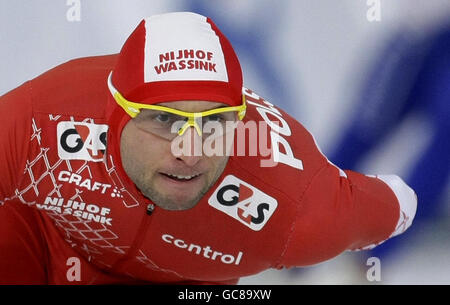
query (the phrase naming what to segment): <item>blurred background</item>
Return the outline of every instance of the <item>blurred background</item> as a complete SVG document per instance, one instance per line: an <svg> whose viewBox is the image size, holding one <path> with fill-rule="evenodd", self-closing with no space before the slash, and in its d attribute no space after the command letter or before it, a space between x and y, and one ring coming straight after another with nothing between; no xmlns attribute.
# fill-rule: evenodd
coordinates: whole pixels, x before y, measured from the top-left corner
<svg viewBox="0 0 450 305"><path fill-rule="evenodd" d="M55 66L77 57L117 53L130 33L145 16L173 11L192 11L211 17L234 46L243 66L245 85L294 116L312 133L328 158L343 169L352 169L367 174L398 174L418 192L419 204L416 220L408 231L370 251L346 252L334 259L315 266L279 271L272 270L241 279L240 284L450 284L450 0L339 0L211 0L39 0L0 0L0 95ZM381 265L380 281L369 281L367 275L372 265L366 263L369 257L379 257Z"/></svg>

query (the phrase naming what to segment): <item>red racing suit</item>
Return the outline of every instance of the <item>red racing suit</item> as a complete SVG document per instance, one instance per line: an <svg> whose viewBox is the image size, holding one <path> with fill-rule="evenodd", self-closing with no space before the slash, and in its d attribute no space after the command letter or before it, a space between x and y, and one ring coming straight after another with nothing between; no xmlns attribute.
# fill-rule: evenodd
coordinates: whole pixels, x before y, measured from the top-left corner
<svg viewBox="0 0 450 305"><path fill-rule="evenodd" d="M0 98L1 127L0 133L0 283L46 284L181 283L237 283L238 279L268 269L310 265L333 258L344 251L372 247L406 230L414 217L417 199L413 191L396 176L367 176L351 171L343 171L328 161L318 148L311 134L299 123L284 112L258 96L250 90L244 89L249 104L245 121L264 122L269 129L268 140L276 166L262 166L269 157L260 154L231 156L222 175L194 208L181 211L170 211L155 207L149 199L143 196L123 170L118 147L121 130L129 118L123 111L121 117L107 87L107 76L114 67L117 55L80 58L61 65L24 84ZM78 277L70 277L74 266L79 266Z"/></svg>

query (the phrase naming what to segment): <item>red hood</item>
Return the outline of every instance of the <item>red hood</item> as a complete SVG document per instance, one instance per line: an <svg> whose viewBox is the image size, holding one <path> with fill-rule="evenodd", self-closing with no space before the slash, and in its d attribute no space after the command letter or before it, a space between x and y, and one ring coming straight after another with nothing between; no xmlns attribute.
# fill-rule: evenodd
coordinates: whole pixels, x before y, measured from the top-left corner
<svg viewBox="0 0 450 305"><path fill-rule="evenodd" d="M144 198L145 198L142 194L137 188L132 180L128 176L123 168L121 159L120 148L120 144L121 134L125 126L131 118L116 102L111 94L108 94L108 97L106 109L106 117L109 128L107 143L108 143L107 147L108 153L106 154L114 156L114 160L116 160L114 165L116 166L120 176L123 178L123 182L127 184L127 188L134 190L134 193L138 194ZM116 60L117 60L118 55L117 53ZM105 77L105 83L107 80Z"/></svg>

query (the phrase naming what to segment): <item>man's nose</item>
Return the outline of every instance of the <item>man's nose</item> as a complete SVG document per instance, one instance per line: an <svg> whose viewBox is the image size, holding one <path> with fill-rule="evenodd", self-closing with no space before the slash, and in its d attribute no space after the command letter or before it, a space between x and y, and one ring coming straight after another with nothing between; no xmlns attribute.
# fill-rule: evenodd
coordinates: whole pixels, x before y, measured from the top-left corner
<svg viewBox="0 0 450 305"><path fill-rule="evenodd" d="M198 163L201 159L203 154L202 147L203 143L202 139L197 132L193 126L191 126L186 130L182 136L183 150L183 154L177 158L182 161L189 166L193 166Z"/></svg>

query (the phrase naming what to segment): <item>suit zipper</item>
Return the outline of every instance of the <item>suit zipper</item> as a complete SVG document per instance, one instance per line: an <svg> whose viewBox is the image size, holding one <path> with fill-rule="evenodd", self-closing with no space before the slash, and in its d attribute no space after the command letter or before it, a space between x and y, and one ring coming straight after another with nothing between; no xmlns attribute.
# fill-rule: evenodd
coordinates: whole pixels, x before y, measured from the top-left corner
<svg viewBox="0 0 450 305"><path fill-rule="evenodd" d="M114 264L111 269L114 272L120 272L120 268L130 259L136 256L137 252L141 246L146 235L149 226L151 222L152 218L151 216L155 209L154 204L148 204L146 208L146 215L144 215L138 230L136 236L131 245L127 253Z"/></svg>

